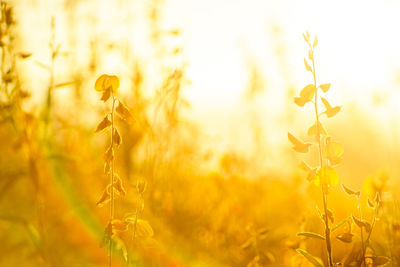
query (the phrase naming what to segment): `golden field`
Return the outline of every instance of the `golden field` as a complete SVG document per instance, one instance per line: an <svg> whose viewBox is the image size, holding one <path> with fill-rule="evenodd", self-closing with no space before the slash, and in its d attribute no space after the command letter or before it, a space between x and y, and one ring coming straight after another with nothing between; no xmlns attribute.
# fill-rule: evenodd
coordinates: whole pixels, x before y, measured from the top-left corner
<svg viewBox="0 0 400 267"><path fill-rule="evenodd" d="M0 36L0 266L287 266L291 267L376 266L400 266L400 208L398 202L400 163L400 41L396 32L399 21L400 2L394 0L323 3L315 0L292 1L194 0L98 0L11 0L1 1Z"/></svg>

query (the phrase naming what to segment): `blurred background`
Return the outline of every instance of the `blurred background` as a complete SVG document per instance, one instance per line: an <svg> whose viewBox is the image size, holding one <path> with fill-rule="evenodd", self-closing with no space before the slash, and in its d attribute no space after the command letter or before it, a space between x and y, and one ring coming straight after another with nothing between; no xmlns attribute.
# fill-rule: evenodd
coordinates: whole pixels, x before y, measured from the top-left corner
<svg viewBox="0 0 400 267"><path fill-rule="evenodd" d="M94 90L94 83L101 74L117 75L120 80L119 97L131 111L135 122L117 119L116 123L122 137L122 144L116 152L115 167L124 184L127 195L116 200L116 218L122 218L134 214L142 200L136 189L137 181L144 181L146 189L143 195L144 207L139 217L151 226L152 232L133 240L128 230L120 233L113 262L114 266L310 266L293 249L304 246L321 260L325 257L320 243L299 238L296 233L303 230L323 231L316 208L321 202L320 190L309 182L298 166L303 159L315 167L318 163L317 149L304 156L293 151L287 137L288 131L308 142L307 130L315 121L313 105L295 106L293 99L305 85L313 82L311 74L303 67L309 49L301 34L307 30L320 41L315 51L317 82L333 84L326 96L332 104L342 106L341 112L334 118L322 121L331 137L344 145L343 163L338 166L339 182L361 192L362 207L368 220L374 215L364 202L379 192L383 199L382 217L372 235L377 253L391 258L391 266L399 266L400 236L398 197L400 166L400 38L396 31L400 21L400 2L395 0L373 1L337 1L329 3L320 1L168 0L15 0L1 1L0 189L0 266L107 266L108 252L102 241L108 220L108 206L96 207L109 179L103 172L103 155L109 144L109 132L94 133L98 124L112 106L99 100L101 95ZM357 211L357 203L337 186L330 189L329 202L337 223ZM349 257L352 245L335 242L335 260L339 262Z"/></svg>

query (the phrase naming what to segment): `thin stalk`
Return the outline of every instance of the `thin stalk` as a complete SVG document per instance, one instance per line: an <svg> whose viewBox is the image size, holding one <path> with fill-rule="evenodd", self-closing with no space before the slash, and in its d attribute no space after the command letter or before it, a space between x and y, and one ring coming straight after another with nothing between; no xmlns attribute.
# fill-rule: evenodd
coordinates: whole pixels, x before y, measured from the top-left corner
<svg viewBox="0 0 400 267"><path fill-rule="evenodd" d="M364 247L362 255L363 255L363 259L365 262L365 260L364 256L365 258L366 249L368 245L373 229L375 225L378 211L379 207L379 205L378 203L375 209L373 220L371 225L371 229L365 241L365 247Z"/></svg>
<svg viewBox="0 0 400 267"><path fill-rule="evenodd" d="M324 162L322 154L322 146L321 141L320 128L317 100L318 100L317 95L318 90L317 89L316 73L314 57L314 50L310 43L309 45L312 53L312 71L314 83L315 92L314 97L315 97L314 101L314 105L316 120L317 130L317 134L319 153L320 163L323 176L325 172ZM333 267L332 252L329 223L328 216L328 210L327 197L324 190L324 185L325 187L324 181L320 180L324 212L325 230L325 234L326 244L328 256L328 261L329 267Z"/></svg>
<svg viewBox="0 0 400 267"><path fill-rule="evenodd" d="M8 98L9 96L7 88L7 82L5 81L6 71L5 65L6 59L6 53L7 51L6 44L3 43L1 46L1 54L2 52L1 59L1 75L3 83L2 86L4 85L3 89L5 93L5 94ZM5 21L6 13L5 15L6 5L3 1L1 4L1 23L0 28L1 26L0 32L1 32L3 36L8 36L8 27L6 22Z"/></svg>
<svg viewBox="0 0 400 267"><path fill-rule="evenodd" d="M361 267L362 265L366 266L365 259L365 246L364 242L363 231L362 227L360 228L362 251L362 258ZM360 220L363 221L361 208L360 197L361 196L357 196L358 204L358 208Z"/></svg>
<svg viewBox="0 0 400 267"><path fill-rule="evenodd" d="M135 238L136 238L137 226L137 224L139 216L140 211L139 206L140 203L140 206L143 207L144 200L143 195L144 194L139 192L139 201L141 202L138 204L136 205L135 218L133 226L133 230L131 242L132 246L133 246ZM128 262L128 266L130 266L131 261L132 262L134 267L136 265L135 261L132 259Z"/></svg>
<svg viewBox="0 0 400 267"><path fill-rule="evenodd" d="M4 44L1 48L2 52L0 53L2 53L1 60L1 72L2 80L4 83L4 88L3 86L4 90L5 93L8 97L7 87L7 83L5 81L5 65L4 67L5 63L5 49ZM1 84L3 85L3 83Z"/></svg>
<svg viewBox="0 0 400 267"><path fill-rule="evenodd" d="M49 83L46 100L44 112L44 120L43 139L46 139L49 125L52 106L52 92L54 91L55 83L55 60L57 56L57 51L55 45L55 21L54 17L52 17L51 24L51 36L49 45L51 53L51 59L49 71Z"/></svg>
<svg viewBox="0 0 400 267"><path fill-rule="evenodd" d="M132 237L132 242L136 237L137 221L138 221L139 215L143 212L144 202L143 192L139 192L139 205L138 203L136 207L135 218L134 225L134 229Z"/></svg>
<svg viewBox="0 0 400 267"><path fill-rule="evenodd" d="M116 100L114 96L113 90L111 90L112 99L111 120L111 150L112 154L111 163L111 175L110 180L111 188L111 192L110 213L110 223L109 221L110 225L114 219L114 212L115 214L114 208L115 210L114 203L114 149L114 114L115 100ZM109 252L109 267L113 266L112 265L112 239L110 239ZM111 224L111 238L112 236L112 226Z"/></svg>

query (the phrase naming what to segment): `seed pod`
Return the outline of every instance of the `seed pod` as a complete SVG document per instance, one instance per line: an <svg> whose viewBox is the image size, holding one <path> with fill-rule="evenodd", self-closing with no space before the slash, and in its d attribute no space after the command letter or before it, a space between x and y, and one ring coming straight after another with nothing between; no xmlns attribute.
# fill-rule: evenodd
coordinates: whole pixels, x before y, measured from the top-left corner
<svg viewBox="0 0 400 267"><path fill-rule="evenodd" d="M139 194L143 194L146 188L146 181L142 179L138 179L140 180L137 180L137 184L136 185L137 191Z"/></svg>

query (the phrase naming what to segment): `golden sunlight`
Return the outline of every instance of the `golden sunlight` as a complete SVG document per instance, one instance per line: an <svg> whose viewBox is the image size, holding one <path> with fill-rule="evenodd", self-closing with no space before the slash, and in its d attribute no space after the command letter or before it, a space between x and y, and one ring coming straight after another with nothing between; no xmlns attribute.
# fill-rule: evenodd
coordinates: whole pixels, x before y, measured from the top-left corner
<svg viewBox="0 0 400 267"><path fill-rule="evenodd" d="M400 183L400 38L396 28L400 23L400 0L319 1L315 0L202 0L85 0L0 0L0 243L0 266L196 266L351 267L400 266L400 213L398 202Z"/></svg>

